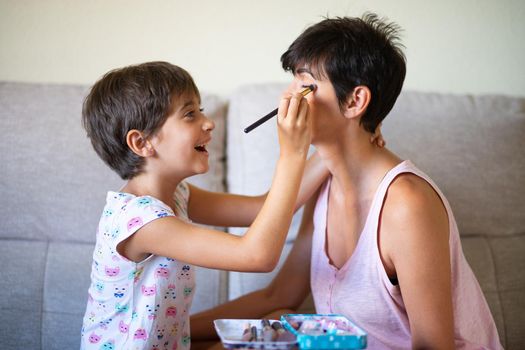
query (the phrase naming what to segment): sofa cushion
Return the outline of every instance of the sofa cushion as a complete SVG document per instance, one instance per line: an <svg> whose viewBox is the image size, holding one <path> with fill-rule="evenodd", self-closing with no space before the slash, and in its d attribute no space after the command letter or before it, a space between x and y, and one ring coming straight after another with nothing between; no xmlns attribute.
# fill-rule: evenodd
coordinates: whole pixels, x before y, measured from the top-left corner
<svg viewBox="0 0 525 350"><path fill-rule="evenodd" d="M40 339L42 322L43 288L45 276L45 267L47 248L47 243L21 240L0 240L0 266L2 266L2 277L0 281L0 321L2 325L0 329L0 349L18 349L22 343L29 349L41 349Z"/></svg>

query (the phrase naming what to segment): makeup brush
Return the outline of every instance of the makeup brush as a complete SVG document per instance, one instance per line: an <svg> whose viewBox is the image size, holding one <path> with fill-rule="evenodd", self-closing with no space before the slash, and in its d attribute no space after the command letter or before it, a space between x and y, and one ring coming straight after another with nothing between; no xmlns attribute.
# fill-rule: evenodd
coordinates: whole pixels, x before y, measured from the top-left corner
<svg viewBox="0 0 525 350"><path fill-rule="evenodd" d="M263 319L261 320L262 330L262 338L264 342L267 342L274 341L277 335L273 328L272 329L271 324L268 319Z"/></svg>
<svg viewBox="0 0 525 350"><path fill-rule="evenodd" d="M277 334L276 339L276 341L291 341L295 339L295 336L291 333L285 330L282 325L279 321L276 321L271 324L271 326Z"/></svg>
<svg viewBox="0 0 525 350"><path fill-rule="evenodd" d="M278 108L277 108L272 111L255 122L244 129L244 132L247 133L251 131L267 121L273 117L278 113ZM309 93L314 91L317 85L313 84L309 84L311 85L302 85L303 89L300 93L304 96L305 96Z"/></svg>

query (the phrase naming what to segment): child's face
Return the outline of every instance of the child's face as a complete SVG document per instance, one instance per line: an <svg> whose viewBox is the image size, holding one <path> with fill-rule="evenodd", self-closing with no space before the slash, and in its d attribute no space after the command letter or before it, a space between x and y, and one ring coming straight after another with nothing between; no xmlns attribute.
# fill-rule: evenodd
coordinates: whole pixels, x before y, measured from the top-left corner
<svg viewBox="0 0 525 350"><path fill-rule="evenodd" d="M213 121L204 115L200 106L200 100L194 93L172 97L172 103L173 109L160 129L150 140L155 150L156 155L155 160L160 167L158 167L159 171L182 178L206 172L209 168L207 147L211 140L211 132L215 126Z"/></svg>
<svg viewBox="0 0 525 350"><path fill-rule="evenodd" d="M334 133L341 129L341 124L345 119L340 109L338 100L335 93L332 83L326 78L322 78L316 79L307 66L296 69L293 82L289 86L288 90L292 92L302 90L302 85L306 85L315 84L317 87L315 91L306 96L309 106L309 116L313 118L312 141L312 145L325 140L334 139ZM315 76L320 76L320 74L315 74Z"/></svg>

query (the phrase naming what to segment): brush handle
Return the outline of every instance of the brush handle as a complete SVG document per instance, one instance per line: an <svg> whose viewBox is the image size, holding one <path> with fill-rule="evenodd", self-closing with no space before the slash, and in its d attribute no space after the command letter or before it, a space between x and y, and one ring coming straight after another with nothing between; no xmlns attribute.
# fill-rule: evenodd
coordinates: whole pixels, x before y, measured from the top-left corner
<svg viewBox="0 0 525 350"><path fill-rule="evenodd" d="M278 112L278 108L277 108L272 111L255 122L244 129L244 132L247 133L251 131L270 119L275 116ZM312 84L310 85L303 85L304 89L300 92L303 97L305 96L316 89L316 85Z"/></svg>
<svg viewBox="0 0 525 350"><path fill-rule="evenodd" d="M278 108L277 108L272 111L255 122L244 129L244 132L247 133L251 131L257 127L264 123L273 117L278 113Z"/></svg>

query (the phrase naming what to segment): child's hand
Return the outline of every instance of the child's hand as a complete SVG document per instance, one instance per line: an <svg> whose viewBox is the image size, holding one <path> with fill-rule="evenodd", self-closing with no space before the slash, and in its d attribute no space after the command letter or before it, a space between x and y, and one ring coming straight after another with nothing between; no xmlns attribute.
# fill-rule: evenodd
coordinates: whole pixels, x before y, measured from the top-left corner
<svg viewBox="0 0 525 350"><path fill-rule="evenodd" d="M306 99L298 92L293 94L286 94L281 100L279 107L277 119L278 119L278 130L281 155L296 154L306 157L311 140L311 121L308 115L308 104Z"/></svg>
<svg viewBox="0 0 525 350"><path fill-rule="evenodd" d="M376 145L378 147L382 148L386 145L386 141L385 141L381 132L381 124L379 124L376 129L373 135L371 136L370 141L371 143Z"/></svg>

